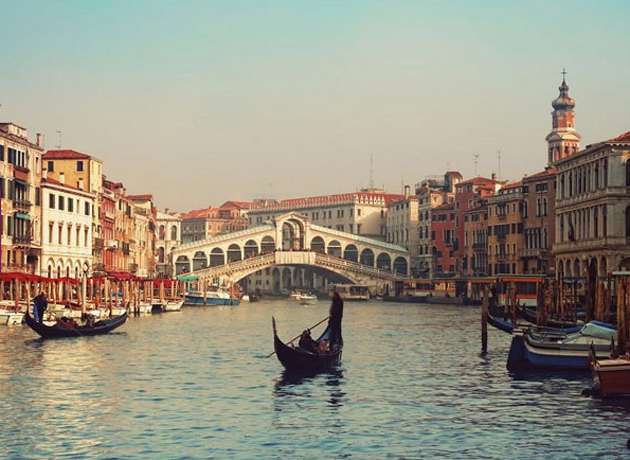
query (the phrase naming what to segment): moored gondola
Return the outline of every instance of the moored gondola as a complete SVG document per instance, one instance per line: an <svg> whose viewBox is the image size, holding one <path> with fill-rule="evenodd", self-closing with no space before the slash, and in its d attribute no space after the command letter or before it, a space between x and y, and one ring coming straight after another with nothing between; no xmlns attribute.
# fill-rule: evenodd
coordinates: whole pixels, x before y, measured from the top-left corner
<svg viewBox="0 0 630 460"><path fill-rule="evenodd" d="M275 319L272 319L274 338L274 345L275 353L281 363L287 371L298 373L312 373L322 371L340 364L343 345L342 343L333 350L323 353L313 353L299 347L293 346L292 343L286 344L278 337L276 327ZM328 326L317 340L317 342L321 342L330 338L330 329Z"/></svg>
<svg viewBox="0 0 630 460"><path fill-rule="evenodd" d="M100 335L108 333L124 324L128 316L126 309L123 314L114 318L99 320L92 325L77 325L71 322L65 322L59 321L55 324L50 326L36 321L27 311L25 314L25 320L29 327L44 338L53 338L74 337Z"/></svg>

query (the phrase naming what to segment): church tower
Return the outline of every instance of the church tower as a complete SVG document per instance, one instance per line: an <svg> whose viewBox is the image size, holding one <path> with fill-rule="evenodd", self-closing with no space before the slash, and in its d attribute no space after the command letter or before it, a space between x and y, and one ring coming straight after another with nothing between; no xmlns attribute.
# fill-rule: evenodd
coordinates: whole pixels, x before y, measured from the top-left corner
<svg viewBox="0 0 630 460"><path fill-rule="evenodd" d="M580 134L575 130L574 117L574 111L575 103L568 93L569 88L565 80L566 71L562 71L563 79L559 89L560 95L551 103L554 110L552 113L552 131L547 135L546 140L548 144L548 165L579 151L579 142L581 138Z"/></svg>

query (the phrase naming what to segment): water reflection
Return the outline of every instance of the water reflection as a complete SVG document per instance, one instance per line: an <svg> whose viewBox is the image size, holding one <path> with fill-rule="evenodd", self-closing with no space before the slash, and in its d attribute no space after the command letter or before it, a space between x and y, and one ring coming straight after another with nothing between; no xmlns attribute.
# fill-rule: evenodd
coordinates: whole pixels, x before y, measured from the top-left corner
<svg viewBox="0 0 630 460"><path fill-rule="evenodd" d="M274 389L274 396L278 398L293 398L303 396L310 396L324 388L328 391L328 405L335 407L339 407L343 406L346 394L343 390L344 378L343 369L339 368L335 368L324 372L314 373L297 373L284 370L276 382Z"/></svg>

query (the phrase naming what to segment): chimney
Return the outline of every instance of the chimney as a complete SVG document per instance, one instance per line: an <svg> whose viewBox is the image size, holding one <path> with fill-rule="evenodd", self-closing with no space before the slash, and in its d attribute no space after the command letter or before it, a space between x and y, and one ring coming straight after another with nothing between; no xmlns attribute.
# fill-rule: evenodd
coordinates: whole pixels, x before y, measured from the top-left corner
<svg viewBox="0 0 630 460"><path fill-rule="evenodd" d="M60 172L59 175L59 182L63 185L65 185L65 174L64 172Z"/></svg>
<svg viewBox="0 0 630 460"><path fill-rule="evenodd" d="M165 208L165 214L168 214L169 212L169 208Z"/></svg>
<svg viewBox="0 0 630 460"><path fill-rule="evenodd" d="M41 133L37 133L36 136L36 145L39 147L41 147L41 137L42 137Z"/></svg>
<svg viewBox="0 0 630 460"><path fill-rule="evenodd" d="M410 187L409 185L405 185L404 188L404 194L405 198L408 198L410 195Z"/></svg>
<svg viewBox="0 0 630 460"><path fill-rule="evenodd" d="M47 175L48 171L46 168L43 168L42 171L42 179L47 179Z"/></svg>
<svg viewBox="0 0 630 460"><path fill-rule="evenodd" d="M496 179L496 173L492 173L491 177L492 181L495 181Z"/></svg>

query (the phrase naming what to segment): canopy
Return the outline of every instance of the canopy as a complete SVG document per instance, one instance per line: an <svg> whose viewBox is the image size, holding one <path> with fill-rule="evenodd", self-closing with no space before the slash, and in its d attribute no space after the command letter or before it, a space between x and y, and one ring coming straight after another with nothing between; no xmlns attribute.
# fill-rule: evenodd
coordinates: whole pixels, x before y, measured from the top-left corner
<svg viewBox="0 0 630 460"><path fill-rule="evenodd" d="M178 280L183 281L195 281L199 279L199 277L195 275L179 275L177 278Z"/></svg>

